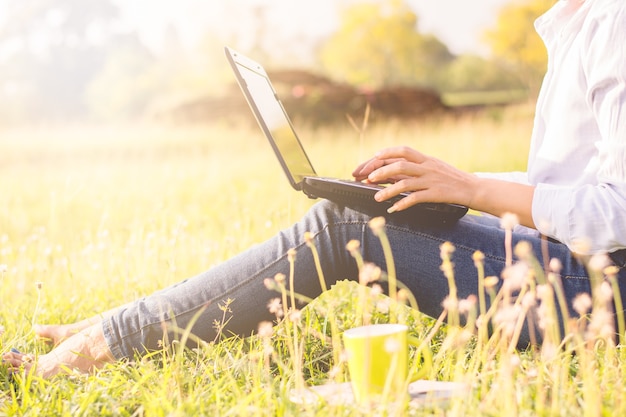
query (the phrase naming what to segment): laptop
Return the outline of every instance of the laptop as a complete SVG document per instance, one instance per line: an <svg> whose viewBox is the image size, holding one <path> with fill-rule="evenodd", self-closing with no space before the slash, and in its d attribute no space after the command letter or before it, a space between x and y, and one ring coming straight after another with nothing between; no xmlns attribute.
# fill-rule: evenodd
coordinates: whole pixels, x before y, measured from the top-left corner
<svg viewBox="0 0 626 417"><path fill-rule="evenodd" d="M226 46L225 53L245 97L261 129L271 145L292 187L296 190L304 192L308 197L328 199L342 205L357 209L365 210L374 215L387 215L387 209L396 201L409 194L402 194L384 202L377 202L373 197L383 186L351 180L318 176L282 104L277 95L265 70L260 64ZM391 214L391 216L402 216L410 219L443 222L453 222L465 215L468 209L461 205L441 203L421 203L404 210Z"/></svg>

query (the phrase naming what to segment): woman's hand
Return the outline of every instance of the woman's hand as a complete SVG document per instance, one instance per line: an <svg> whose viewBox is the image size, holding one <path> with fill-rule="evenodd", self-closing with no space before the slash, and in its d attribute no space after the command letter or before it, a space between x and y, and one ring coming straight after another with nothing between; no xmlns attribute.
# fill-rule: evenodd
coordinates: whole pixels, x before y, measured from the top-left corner
<svg viewBox="0 0 626 417"><path fill-rule="evenodd" d="M427 202L460 204L476 210L500 216L506 213L514 213L518 215L522 224L534 227L531 210L534 187L526 185L492 179L482 178L458 169L436 158L431 157L405 146L382 149L374 157L358 166L352 174L356 180L379 184L391 184L376 194L376 201L385 201L404 192L410 194L397 202L391 207L390 212L400 211L419 203Z"/></svg>
<svg viewBox="0 0 626 417"><path fill-rule="evenodd" d="M353 175L356 180L379 184L391 184L376 194L376 201L383 201L404 192L411 194L393 205L393 211L400 211L420 202L437 202L454 203L471 207L474 193L479 180L475 175L462 171L433 157L428 156L408 147L392 147L380 151L371 159L362 164L354 170Z"/></svg>

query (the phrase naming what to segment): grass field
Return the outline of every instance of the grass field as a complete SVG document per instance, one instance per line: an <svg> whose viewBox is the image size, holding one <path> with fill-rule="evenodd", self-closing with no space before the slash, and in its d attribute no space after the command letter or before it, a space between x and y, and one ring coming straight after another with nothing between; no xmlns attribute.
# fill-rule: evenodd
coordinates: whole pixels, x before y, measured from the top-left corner
<svg viewBox="0 0 626 417"><path fill-rule="evenodd" d="M4 330L0 343L1 353L13 347L29 352L44 353L50 348L33 337L32 323L62 323L82 319L201 272L292 224L313 202L290 189L268 145L255 126L220 126L189 128L151 127L114 128L14 129L0 131L0 322ZM302 373L308 385L346 378L346 371L337 361L339 348L332 342L312 336L311 329L323 328L326 318L317 313L329 302L343 323L354 322L355 285L344 284L328 292L307 311L309 330L283 323L276 328L273 339L230 339L192 351L157 352L151 360L107 366L96 374L61 376L50 381L18 377L12 384L0 370L0 414L49 416L64 415L361 415L361 411L353 406L297 405L287 399ZM406 411L416 415L625 415L622 350L600 342L583 352L566 344L563 353L512 352L499 347L497 339L459 344L455 329L435 333L427 351L434 355L426 378L467 382L472 388L470 394L449 402ZM353 167L380 147L404 143L471 171L524 170L532 119L531 110L524 107L411 123L390 122L372 126L361 136L349 126L317 129L302 127L301 137L320 174L347 176ZM422 339L429 332L428 322L401 310ZM290 354L294 346L306 346L302 362Z"/></svg>

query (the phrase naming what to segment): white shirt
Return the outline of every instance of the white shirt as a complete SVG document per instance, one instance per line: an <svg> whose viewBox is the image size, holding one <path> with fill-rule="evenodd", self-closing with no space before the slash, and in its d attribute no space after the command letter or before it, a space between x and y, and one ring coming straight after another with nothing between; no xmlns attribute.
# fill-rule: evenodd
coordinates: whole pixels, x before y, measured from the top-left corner
<svg viewBox="0 0 626 417"><path fill-rule="evenodd" d="M528 166L527 182L536 186L532 207L533 219L540 232L564 243L574 251L588 253L612 252L626 247L626 0L561 0L535 22L536 29L546 45L548 52L548 67L537 102Z"/></svg>

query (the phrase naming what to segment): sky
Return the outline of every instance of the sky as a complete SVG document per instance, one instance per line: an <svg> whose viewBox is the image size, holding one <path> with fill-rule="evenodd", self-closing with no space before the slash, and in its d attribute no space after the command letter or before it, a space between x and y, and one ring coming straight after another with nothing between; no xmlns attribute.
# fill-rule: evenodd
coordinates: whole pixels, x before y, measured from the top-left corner
<svg viewBox="0 0 626 417"><path fill-rule="evenodd" d="M255 8L263 7L265 13L273 23L272 29L287 33L304 34L309 37L330 32L338 23L336 0L298 1L294 0L112 0L120 8L125 21L129 28L137 30L144 42L155 49L162 45L163 36L168 26L175 25L184 43L192 47L208 29L233 32L249 26L249 12ZM421 32L434 34L448 46L453 53L486 53L487 49L481 42L481 37L486 29L494 27L499 10L504 5L518 0L405 0L415 11L419 18L419 28ZM0 20L6 5L22 0L0 0Z"/></svg>
<svg viewBox="0 0 626 417"><path fill-rule="evenodd" d="M503 6L512 2L512 0L409 0L406 2L413 7L419 17L420 30L435 34L455 53L466 53L485 52L485 46L481 44L481 37L485 30L494 27L499 11Z"/></svg>
<svg viewBox="0 0 626 417"><path fill-rule="evenodd" d="M72 65L73 72L64 71L50 55L48 46L61 39L69 45L90 44L117 38L106 38L109 33L138 33L142 41L155 52L166 51L169 58L179 51L175 33L189 53L178 55L201 64L198 68L214 65L225 65L221 50L211 55L208 51L216 51L215 45L206 42L226 42L237 49L251 50L255 47L282 65L289 59L299 65L311 63L312 56L323 37L330 36L339 26L339 7L366 0L123 0L102 0L116 3L121 14L121 20L105 20L87 29L87 40L76 37L59 38L62 34L54 30L55 25L63 24L64 15L49 9L45 26L32 28L28 38L7 37L0 44L0 59L1 63L26 45L32 53L39 53L53 69L48 71L42 80L53 80L49 85L37 87L38 96L44 96L47 87L52 95L59 89L60 81L79 73L92 84L101 75L112 77L117 73L109 68L89 69L90 60L82 61L87 65ZM488 55L487 47L480 40L487 29L494 28L502 6L510 2L523 0L404 0L418 15L418 31L433 34L448 46L451 52L458 55L472 53ZM86 12L95 10L96 0L0 0L0 29L13 12L29 16L31 11L37 12L36 6L50 4L71 4ZM31 79L21 84L10 79L0 84L0 92L11 97L21 94L27 98ZM72 87L63 90L75 95L75 104L84 106L84 92ZM107 90L113 103L116 92ZM13 23L18 27L24 22L17 18ZM131 65L123 60L119 60L115 65ZM208 34L221 35L210 39L206 38ZM33 104L24 98L24 106ZM19 66L21 61L11 61ZM76 80L68 79L68 85ZM124 89L123 94L132 94ZM31 113L29 108L22 113ZM92 74L90 70L102 72Z"/></svg>
<svg viewBox="0 0 626 417"><path fill-rule="evenodd" d="M247 20L239 8L231 6L233 2L208 0L114 0L120 7L127 23L138 30L144 42L156 48L162 42L164 30L171 24L176 26L183 41L191 46L207 28L229 30L247 26ZM419 28L422 32L434 34L448 46L453 53L486 53L486 47L481 44L481 37L485 30L494 26L499 9L505 4L516 0L406 0L419 16ZM240 0L239 3L250 8L264 7L265 12L275 25L275 30L297 33L305 33L310 36L325 33L337 25L336 7L333 0L300 1L288 0ZM0 4L4 2L20 0L0 0Z"/></svg>

